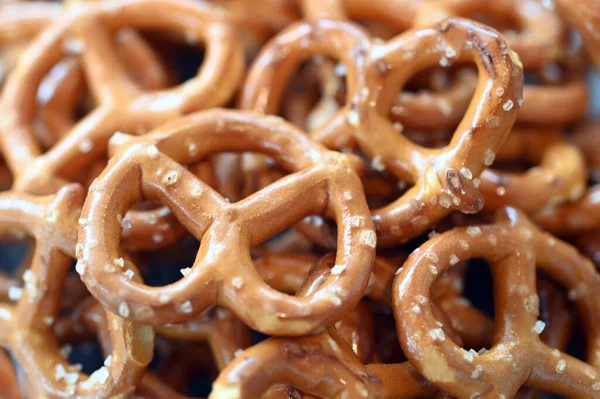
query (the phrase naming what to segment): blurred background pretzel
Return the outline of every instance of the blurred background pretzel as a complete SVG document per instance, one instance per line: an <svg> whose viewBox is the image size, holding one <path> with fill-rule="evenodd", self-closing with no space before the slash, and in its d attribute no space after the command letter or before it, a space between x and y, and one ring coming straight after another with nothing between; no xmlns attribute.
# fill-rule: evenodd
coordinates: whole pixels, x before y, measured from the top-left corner
<svg viewBox="0 0 600 399"><path fill-rule="evenodd" d="M4 90L4 100L0 110L5 117L2 127L2 142L6 159L15 176L16 188L31 192L50 193L73 177L73 172L90 165L92 161L105 154L108 138L117 130L138 134L153 128L160 123L191 111L222 104L229 99L242 73L243 59L242 49L220 10L201 3L182 0L129 0L88 3L67 9L64 15L31 46L23 57L27 60L12 75ZM189 40L202 40L207 42L207 59L196 77L175 88L145 93L131 80L110 43L110 31L123 27L145 29L163 29L167 27L186 34ZM42 156L40 146L31 135L31 120L33 93L41 79L62 56L63 42L74 39L80 51L86 77L97 107L67 133L62 139ZM81 156L83 147L86 156Z"/></svg>

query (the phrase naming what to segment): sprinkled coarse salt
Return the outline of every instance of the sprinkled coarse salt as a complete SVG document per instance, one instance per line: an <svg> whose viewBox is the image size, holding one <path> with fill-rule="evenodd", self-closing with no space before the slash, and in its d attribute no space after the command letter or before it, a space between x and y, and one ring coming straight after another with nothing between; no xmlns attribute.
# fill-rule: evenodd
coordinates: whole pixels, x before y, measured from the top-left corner
<svg viewBox="0 0 600 399"><path fill-rule="evenodd" d="M190 273L191 269L192 268L188 267L186 268L180 269L180 273L185 277L186 276Z"/></svg>
<svg viewBox="0 0 600 399"><path fill-rule="evenodd" d="M119 306L118 311L120 316L125 317L129 317L130 311L129 307L126 302L122 302Z"/></svg>
<svg viewBox="0 0 600 399"><path fill-rule="evenodd" d="M472 379L478 379L481 375L483 370L482 366L478 365L472 373L471 376Z"/></svg>
<svg viewBox="0 0 600 399"><path fill-rule="evenodd" d="M377 241L375 232L371 230L366 230L361 233L360 240L366 244L368 246L374 248L376 247L376 243Z"/></svg>
<svg viewBox="0 0 600 399"><path fill-rule="evenodd" d="M514 104L512 100L507 100L503 105L503 109L508 112L509 111L512 109Z"/></svg>
<svg viewBox="0 0 600 399"><path fill-rule="evenodd" d="M154 243L161 243L164 239L161 233L155 233L152 235L152 239Z"/></svg>
<svg viewBox="0 0 600 399"><path fill-rule="evenodd" d="M171 171L166 174L163 180L165 184L169 185L173 185L176 183L177 183L179 176L177 172L175 171Z"/></svg>
<svg viewBox="0 0 600 399"><path fill-rule="evenodd" d="M80 261L77 261L75 268L76 272L80 275L82 275L85 273L86 267L85 263L83 261L79 260Z"/></svg>
<svg viewBox="0 0 600 399"><path fill-rule="evenodd" d="M491 166L493 163L495 159L495 153L490 150L492 149L487 149L486 154L484 160L484 164L487 166Z"/></svg>
<svg viewBox="0 0 600 399"><path fill-rule="evenodd" d="M241 289L244 284L243 279L240 277L234 277L231 282L233 287L237 289Z"/></svg>
<svg viewBox="0 0 600 399"><path fill-rule="evenodd" d="M349 124L356 127L359 126L360 122L360 117L357 111L353 110L348 113L348 120Z"/></svg>
<svg viewBox="0 0 600 399"><path fill-rule="evenodd" d="M452 254L450 258L450 265L454 265L458 263L459 262L459 258L454 254Z"/></svg>
<svg viewBox="0 0 600 399"><path fill-rule="evenodd" d="M109 370L105 367L104 366L99 369L93 372L90 376L87 382L93 386L97 385L101 386L107 383L110 374Z"/></svg>
<svg viewBox="0 0 600 399"><path fill-rule="evenodd" d="M8 296L9 300L13 301L17 301L21 299L23 294L23 289L19 287L10 287L8 291Z"/></svg>
<svg viewBox="0 0 600 399"><path fill-rule="evenodd" d="M361 227L365 224L365 220L364 217L360 216L352 216L350 219L350 224L354 227Z"/></svg>
<svg viewBox="0 0 600 399"><path fill-rule="evenodd" d="M537 334L541 334L543 331L545 327L545 323L542 321L541 320L537 320L534 326L533 331Z"/></svg>
<svg viewBox="0 0 600 399"><path fill-rule="evenodd" d="M434 252L428 252L426 255L426 257L434 263L437 263L439 260L439 256Z"/></svg>
<svg viewBox="0 0 600 399"><path fill-rule="evenodd" d="M383 171L387 168L386 167L381 158L377 156L373 158L371 162L371 166L374 170L382 172Z"/></svg>
<svg viewBox="0 0 600 399"><path fill-rule="evenodd" d="M75 372L71 373L67 373L64 378L65 382L69 385L73 385L76 384L79 379L79 374Z"/></svg>
<svg viewBox="0 0 600 399"><path fill-rule="evenodd" d="M346 269L346 265L335 265L331 270L331 274L335 275L339 275Z"/></svg>
<svg viewBox="0 0 600 399"><path fill-rule="evenodd" d="M472 171L471 173L470 169L463 167L460 171L461 174L465 177L470 180L473 178Z"/></svg>
<svg viewBox="0 0 600 399"><path fill-rule="evenodd" d="M445 56L448 58L452 58L456 56L457 54L456 50L451 47L447 47L445 50Z"/></svg>
<svg viewBox="0 0 600 399"><path fill-rule="evenodd" d="M565 371L566 367L566 361L563 359L561 359L557 364L555 369L558 373L562 373Z"/></svg>
<svg viewBox="0 0 600 399"><path fill-rule="evenodd" d="M79 145L78 147L81 152L86 153L90 152L92 149L94 145L93 141L89 139L84 139Z"/></svg>
<svg viewBox="0 0 600 399"><path fill-rule="evenodd" d="M112 363L112 355L109 355L105 360L103 364L105 365L103 366L110 367Z"/></svg>
<svg viewBox="0 0 600 399"><path fill-rule="evenodd" d="M465 351L464 356L465 360L469 361L467 362L472 362L474 359L474 354L470 352Z"/></svg>
<svg viewBox="0 0 600 399"><path fill-rule="evenodd" d="M135 274L133 270L129 269L128 269L123 273L131 280L132 280Z"/></svg>
<svg viewBox="0 0 600 399"><path fill-rule="evenodd" d="M63 365L61 364L57 364L55 367L55 380L60 381L66 376L66 371Z"/></svg>
<svg viewBox="0 0 600 399"><path fill-rule="evenodd" d="M471 226L467 228L467 234L472 237L476 237L481 235L481 230L479 227L475 226Z"/></svg>
<svg viewBox="0 0 600 399"><path fill-rule="evenodd" d="M187 313L192 313L193 309L192 303L190 301L186 301L179 306L177 310L181 312L182 313L189 314Z"/></svg>
<svg viewBox="0 0 600 399"><path fill-rule="evenodd" d="M433 329L428 332L429 335L432 339L437 340L444 341L445 339L445 334L442 329L443 328L435 328L437 329Z"/></svg>
<svg viewBox="0 0 600 399"><path fill-rule="evenodd" d="M60 354L63 358L68 359L71 354L73 350L73 347L69 344L64 344L59 350Z"/></svg>

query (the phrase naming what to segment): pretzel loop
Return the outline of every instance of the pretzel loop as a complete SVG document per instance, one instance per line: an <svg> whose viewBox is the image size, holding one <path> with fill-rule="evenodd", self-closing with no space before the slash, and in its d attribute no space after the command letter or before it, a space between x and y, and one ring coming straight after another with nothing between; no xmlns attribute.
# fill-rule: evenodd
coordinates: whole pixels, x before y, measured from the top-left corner
<svg viewBox="0 0 600 399"><path fill-rule="evenodd" d="M366 287L372 267L375 237L364 198L355 194L361 192L360 182L353 169L353 160L344 155L327 151L278 118L261 118L253 114L216 110L196 114L161 127L148 136L115 141L125 141L91 189L81 217L87 222L81 231L80 242L83 246L82 259L87 268L82 278L94 296L107 308L122 315L130 320L155 325L187 321L212 303L219 303L231 309L244 323L265 333L299 335L308 333L338 319L349 308L357 303ZM109 267L119 256L120 216L142 197L159 198L169 206L178 218L201 243L195 263L188 275L176 283L160 288L149 287L130 280L118 269ZM327 213L336 219L339 231L338 245L340 249L335 262L346 270L339 275L332 275L319 291L306 298L291 297L269 288L260 278L252 264L248 249L275 234L303 217L315 213ZM181 167L179 163L189 164L220 151L259 151L274 158L285 168L295 173L235 204L231 204ZM201 143L197 152L186 151L187 143ZM181 200L192 195L193 203Z"/></svg>

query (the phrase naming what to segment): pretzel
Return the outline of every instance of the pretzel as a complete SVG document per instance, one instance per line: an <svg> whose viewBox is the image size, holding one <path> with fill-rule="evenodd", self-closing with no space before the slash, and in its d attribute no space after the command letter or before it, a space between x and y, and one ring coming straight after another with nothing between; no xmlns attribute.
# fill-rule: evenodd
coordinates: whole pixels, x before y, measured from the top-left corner
<svg viewBox="0 0 600 399"><path fill-rule="evenodd" d="M600 301L595 297L600 279L591 262L570 246L536 229L522 213L508 207L499 212L496 224L458 228L434 237L411 255L394 281L393 299L398 335L405 353L417 370L443 390L458 398L512 396L522 384L575 398L597 397L600 387L597 373L600 362L597 318ZM497 320L494 344L486 354L473 356L444 337L431 312L429 301L429 290L434 281L454 263L474 257L482 258L488 261L495 279L496 314L504 315ZM569 290L569 298L575 301L586 328L587 348L587 364L557 350L553 350L541 341L537 333L541 327L536 320L539 313L539 300L535 292L535 276L536 266Z"/></svg>
<svg viewBox="0 0 600 399"><path fill-rule="evenodd" d="M242 72L242 49L220 11L205 4L180 0L129 0L125 1L106 1L69 8L61 19L35 41L24 56L27 62L22 62L7 82L0 111L4 115L2 143L8 164L15 175L16 189L39 193L53 192L65 182L75 171L83 169L104 153L108 139L117 129L139 133L180 115L226 102L235 89ZM208 45L207 59L196 77L175 88L152 92L141 92L130 79L111 48L109 31L126 27L147 29L168 27L185 33L190 39L203 38ZM62 45L72 34L83 44L82 61L93 96L98 103L96 109L80 122L59 142L43 155L31 132L31 115L35 91L41 79L61 56ZM82 157L82 148L89 151Z"/></svg>
<svg viewBox="0 0 600 399"><path fill-rule="evenodd" d="M198 317L182 325L163 326L158 328L157 333L162 336L177 340L200 342L205 341L209 343L216 367L219 371L234 359L236 351L251 345L250 332L231 312L220 308L214 307L209 309ZM97 335L104 353L108 356L112 351L112 342L109 335L108 321L102 307L95 300L91 299L81 304L71 315L59 319L54 326L54 330L59 338L64 342L71 342L89 338L88 334ZM136 389L136 395L154 398L167 398L169 393L175 392L154 375L147 372ZM191 351L188 346L184 350ZM176 397L184 397L177 393ZM173 382L170 378L165 380Z"/></svg>
<svg viewBox="0 0 600 399"><path fill-rule="evenodd" d="M600 225L600 210L598 198L600 198L600 184L589 187L581 197L577 201L563 204L558 206L549 206L536 213L534 216L535 221L545 230L558 235L573 235L598 229Z"/></svg>
<svg viewBox="0 0 600 399"><path fill-rule="evenodd" d="M582 155L578 148L562 138L558 130L532 129L517 129L513 131L497 156L497 160L526 159L531 163L540 165L531 168L522 174L505 172L490 168L484 170L480 177L481 181L480 190L484 197L486 208L495 209L507 205L515 206L526 212L531 213L549 205L558 205L562 203L576 200L584 193L587 181L587 169ZM522 189L527 186L527 190Z"/></svg>
<svg viewBox="0 0 600 399"><path fill-rule="evenodd" d="M549 67L549 64L563 60L570 56L566 43L566 34L562 23L555 11L536 0L491 2L483 0L423 1L397 0L386 1L343 0L325 1L303 0L303 4L307 13L323 18L343 20L348 18L373 20L385 22L399 31L417 27L426 27L448 17L471 17L477 15L489 16L492 20L491 25L495 27L494 20L514 20L523 28L520 33L506 32L507 40L511 48L519 54L526 69L538 71ZM460 76L446 89L414 93L402 92L391 110L390 117L408 128L427 129L455 126L461 119L475 89L476 79L468 75ZM545 125L566 124L572 122L585 115L587 104L587 92L582 73L576 79L571 78L556 87L550 86L538 87L526 84L523 92L524 104L517 121L525 123L541 123Z"/></svg>
<svg viewBox="0 0 600 399"><path fill-rule="evenodd" d="M114 361L110 367L99 370L88 377L78 371L71 371L71 366L60 356L57 340L51 332L52 320L57 316L64 281L70 265L70 259L74 257L78 216L83 198L82 190L75 186L67 186L51 197L34 197L10 192L0 195L0 228L4 234L8 232L23 232L31 235L37 240L36 251L31 267L24 275L25 287L16 305L0 304L0 345L7 347L27 374L31 382L43 397L64 398L72 396L102 398L130 392L131 388L142 376L143 370L152 357L153 332L150 327L136 326L111 314L107 314L110 327L110 337L115 345L113 353Z"/></svg>
<svg viewBox="0 0 600 399"><path fill-rule="evenodd" d="M595 150L600 144L600 124L595 120L590 120L584 122L575 129L570 137L580 150L585 158L588 168L591 180L595 183L600 183L600 157Z"/></svg>
<svg viewBox="0 0 600 399"><path fill-rule="evenodd" d="M407 193L386 207L373 211L380 245L389 245L404 241L424 231L434 222L456 209L465 212L476 212L481 209L482 201L470 178L476 178L487 162L491 164L495 154L506 136L519 108L521 88L521 70L503 41L491 29L463 20L446 20L435 28L408 32L385 44L372 44L367 36L352 25L340 22L325 21L297 24L283 32L265 46L250 71L242 94L241 107L272 114L277 110L284 85L299 62L311 55L322 53L333 55L346 65L348 72L348 102L325 127L311 133L311 137L333 148L341 148L356 143L369 155L379 169L386 169L399 179L415 184ZM468 111L449 145L439 150L426 149L413 144L401 135L381 114L394 101L396 88L419 69L438 61L446 52L432 44L439 41L456 51L458 60L475 60L481 75L478 90ZM432 48L428 51L415 52L415 48ZM502 89L502 96L493 94Z"/></svg>
<svg viewBox="0 0 600 399"><path fill-rule="evenodd" d="M81 279L103 306L131 320L154 325L185 322L214 302L230 308L245 324L264 333L300 335L316 330L329 321L334 320L358 302L367 285L372 266L376 238L365 201L360 192L360 181L353 170L358 164L343 154L332 152L309 140L299 131L278 118L263 118L255 114L214 110L191 115L163 126L147 136L137 138L115 135L112 144L123 143L102 174L91 187L82 215L81 243L82 251L80 259L85 266ZM304 215L326 213L336 218L340 235L337 262L344 271L331 277L326 285L313 296L300 299L285 295L269 288L260 280L251 263L249 248L268 238ZM142 197L161 200L201 243L199 253L189 274L176 283L160 288L133 283L118 269L104 268L119 259L118 247L121 225L119 218ZM274 157L287 169L295 173L240 202L231 204L177 163L191 164L220 151L259 151ZM196 153L188 151L189 144L203 143ZM131 189L127 194L121 189L123 183ZM190 204L186 200L191 194L195 201Z"/></svg>
<svg viewBox="0 0 600 399"><path fill-rule="evenodd" d="M599 47L598 34L598 27L600 23L600 6L594 0L584 0L573 2L566 0L557 0L556 3L559 13L567 19L571 24L575 26L582 37L584 46L588 54L592 59L596 66L600 65Z"/></svg>
<svg viewBox="0 0 600 399"><path fill-rule="evenodd" d="M310 336L291 338L271 338L247 349L222 371L215 382L209 398L258 398L272 387L280 385L291 386L284 391L295 393L299 390L305 393L319 397L341 397L345 395L352 398L369 397L388 397L391 392L397 397L407 398L432 397L437 390L417 374L409 363L388 365L376 364L362 365L348 344L337 331L335 327L330 327L326 331ZM330 270L326 265L320 264L311 273L298 295L304 296L309 295L327 280ZM304 397L299 392L295 396Z"/></svg>

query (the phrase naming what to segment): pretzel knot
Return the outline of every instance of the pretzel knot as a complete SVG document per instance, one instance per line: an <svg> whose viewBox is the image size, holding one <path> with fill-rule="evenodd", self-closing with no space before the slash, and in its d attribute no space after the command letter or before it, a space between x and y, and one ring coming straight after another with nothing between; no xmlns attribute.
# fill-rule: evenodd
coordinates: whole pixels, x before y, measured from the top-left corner
<svg viewBox="0 0 600 399"><path fill-rule="evenodd" d="M193 111L222 104L228 101L243 73L243 50L233 30L226 22L226 16L218 9L202 3L179 0L126 0L79 4L67 9L63 17L37 39L23 57L23 61L7 81L0 108L3 115L1 144L8 163L15 176L15 186L20 190L38 193L52 193L77 173L104 155L108 139L117 130L139 134L164 122ZM144 92L131 80L112 45L111 33L122 28L174 30L192 42L203 40L207 50L203 66L194 78L176 87L152 92ZM75 40L78 44L87 80L97 107L69 131L65 137L44 154L34 138L32 126L36 93L41 80L62 57L64 43Z"/></svg>
<svg viewBox="0 0 600 399"><path fill-rule="evenodd" d="M600 390L600 380L597 375L600 364L600 330L598 326L600 278L590 261L581 255L573 247L537 230L519 211L506 207L498 215L496 224L457 228L433 238L411 255L394 282L393 299L398 335L405 353L417 370L436 385L450 394L459 398L480 397L513 397L521 384L576 398L598 397ZM495 281L496 314L503 315L496 320L494 344L488 352L478 356L471 354L445 338L431 311L429 289L438 277L458 260L482 258L489 262ZM539 299L536 292L535 276L536 266L569 290L569 299L574 300L583 319L587 336L587 364L548 346L541 341L537 322Z"/></svg>
<svg viewBox="0 0 600 399"><path fill-rule="evenodd" d="M492 162L497 151L508 133L520 104L522 85L522 70L516 56L496 32L489 28L466 20L449 19L433 28L407 32L384 44L374 44L364 33L348 23L328 21L297 24L282 33L265 46L250 72L242 96L242 107L269 113L277 112L284 85L300 62L311 55L324 54L340 59L348 71L348 101L325 126L311 133L310 137L333 149L357 145L373 160L379 170L385 169L398 178L414 185L406 194L387 206L373 211L380 245L389 245L409 239L424 231L433 223L454 210L470 213L479 211L484 204L472 179L478 177L484 167ZM441 149L429 149L416 145L399 133L385 116L395 100L398 89L414 74L425 67L436 64L452 49L453 61L475 61L481 76L474 99L448 146ZM417 51L423 47L430 51Z"/></svg>
<svg viewBox="0 0 600 399"><path fill-rule="evenodd" d="M248 326L268 334L300 335L315 331L338 319L358 302L366 288L372 268L376 239L359 178L353 168L357 166L355 159L343 154L328 151L279 118L265 118L249 113L214 110L196 114L166 125L145 136L137 138L114 135L112 143L123 143L102 174L91 187L82 214L80 261L85 265L82 279L96 298L108 309L130 320L154 325L185 322L211 304L219 303L230 309ZM161 288L151 287L131 281L115 263L119 263L120 220L126 211L141 198L160 200L172 210L177 218L201 243L196 260L189 274L176 283ZM257 274L251 260L249 249L306 216L325 213L337 220L339 249L336 260L341 270L312 295L302 298L291 297L269 288ZM179 164L195 163L212 154L225 151L258 151L273 157L292 174L239 202L232 204ZM190 144L198 149L189 152Z"/></svg>
<svg viewBox="0 0 600 399"><path fill-rule="evenodd" d="M112 354L114 360L110 367L100 369L89 377L72 368L60 354L57 340L52 331L53 320L58 316L63 285L75 252L77 221L83 200L83 192L79 186L67 186L51 197L31 197L24 194L7 193L0 196L0 232L4 235L10 232L21 232L33 236L36 240L36 247L31 266L24 274L25 286L16 305L0 305L0 344L10 350L39 392L51 398L66 398L71 397L100 398L129 394L142 376L144 368L152 358L153 332L150 327L138 326L107 312L110 335L114 348Z"/></svg>

